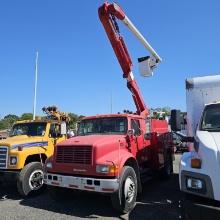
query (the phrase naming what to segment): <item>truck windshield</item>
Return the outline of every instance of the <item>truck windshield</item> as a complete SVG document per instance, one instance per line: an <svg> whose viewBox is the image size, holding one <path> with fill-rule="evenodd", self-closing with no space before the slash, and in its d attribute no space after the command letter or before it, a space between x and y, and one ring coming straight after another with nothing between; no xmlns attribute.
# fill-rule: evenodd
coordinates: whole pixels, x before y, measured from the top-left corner
<svg viewBox="0 0 220 220"><path fill-rule="evenodd" d="M89 119L82 120L79 126L78 133L79 136L83 135L100 134L125 134L127 131L127 121L125 117L113 117L109 118L105 118Z"/></svg>
<svg viewBox="0 0 220 220"><path fill-rule="evenodd" d="M220 104L213 104L205 107L201 124L201 130L213 131L220 131Z"/></svg>
<svg viewBox="0 0 220 220"><path fill-rule="evenodd" d="M38 122L40 123L35 122L33 123L23 123L15 124L11 130L9 137L22 135L35 136L44 136L44 135L46 131L46 123Z"/></svg>

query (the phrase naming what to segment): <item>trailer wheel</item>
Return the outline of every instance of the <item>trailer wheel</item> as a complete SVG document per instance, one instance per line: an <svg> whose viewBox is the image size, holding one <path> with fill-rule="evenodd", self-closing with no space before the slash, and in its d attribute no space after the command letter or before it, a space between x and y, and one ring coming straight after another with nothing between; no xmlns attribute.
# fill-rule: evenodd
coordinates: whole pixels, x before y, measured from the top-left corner
<svg viewBox="0 0 220 220"><path fill-rule="evenodd" d="M122 171L121 175L120 180L119 190L112 194L111 197L112 204L114 208L115 209L121 213L127 213L131 211L134 207L136 202L137 192L137 177L135 172L133 168L128 166L125 166Z"/></svg>
<svg viewBox="0 0 220 220"><path fill-rule="evenodd" d="M173 162L171 153L168 153L166 157L165 165L164 166L161 171L161 175L162 179L169 179L171 176L173 172Z"/></svg>
<svg viewBox="0 0 220 220"><path fill-rule="evenodd" d="M17 181L17 188L20 195L25 197L31 194L31 193L36 194L38 194L42 192L46 187L47 186L43 184L43 168L40 162L31 162L24 167L19 174Z"/></svg>

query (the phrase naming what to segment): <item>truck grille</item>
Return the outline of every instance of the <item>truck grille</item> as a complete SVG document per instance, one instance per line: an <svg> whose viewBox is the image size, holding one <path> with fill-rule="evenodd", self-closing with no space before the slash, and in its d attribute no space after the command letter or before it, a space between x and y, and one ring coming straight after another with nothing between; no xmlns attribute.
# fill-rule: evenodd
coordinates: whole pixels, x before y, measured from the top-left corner
<svg viewBox="0 0 220 220"><path fill-rule="evenodd" d="M6 169L7 167L7 163L8 151L8 147L1 147L0 145L0 169Z"/></svg>
<svg viewBox="0 0 220 220"><path fill-rule="evenodd" d="M57 149L56 162L59 163L67 163L84 164L88 165L92 164L92 146L58 146Z"/></svg>

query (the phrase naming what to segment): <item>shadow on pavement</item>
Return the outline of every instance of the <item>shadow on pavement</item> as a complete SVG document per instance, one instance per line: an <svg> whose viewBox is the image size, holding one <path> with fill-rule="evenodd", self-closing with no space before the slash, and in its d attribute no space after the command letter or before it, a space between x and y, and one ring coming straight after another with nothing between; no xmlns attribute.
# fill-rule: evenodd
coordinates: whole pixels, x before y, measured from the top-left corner
<svg viewBox="0 0 220 220"><path fill-rule="evenodd" d="M212 200L207 199L200 197L187 194L186 196L185 194L183 211L185 214L185 219L188 220L198 220L196 219L203 220L208 220L206 219L215 220L219 220L220 218L220 202Z"/></svg>
<svg viewBox="0 0 220 220"><path fill-rule="evenodd" d="M62 200L58 202L51 199L46 190L42 195L36 196L32 196L28 198L23 199L18 193L16 188L16 184L5 185L1 183L0 186L0 203L7 200L18 200L21 206L25 206L40 209L49 211L61 214L64 214L68 216L72 216L84 218L99 218L99 216L108 217L112 217L116 219L127 219L127 218L119 215L112 207L110 198L108 196L100 195L93 193L80 192L75 194L70 192L70 195L64 196Z"/></svg>
<svg viewBox="0 0 220 220"><path fill-rule="evenodd" d="M7 199L18 200L22 199L21 198L21 197L18 193L16 188L16 184L11 183L6 185L0 182L0 201L3 201Z"/></svg>
<svg viewBox="0 0 220 220"><path fill-rule="evenodd" d="M179 190L178 179L178 175L174 174L170 180L166 181L159 181L153 180L145 185L143 194L140 199L139 199L135 208L129 215L129 219L132 220L136 219L141 220L169 220L184 219L182 211L183 198L183 194Z"/></svg>
<svg viewBox="0 0 220 220"><path fill-rule="evenodd" d="M134 210L128 215L119 216L118 213L113 210L109 197L101 195L90 193L78 193L70 199L65 199L61 202L55 202L49 197L47 193L38 197L21 200L20 204L24 206L28 206L36 208L50 211L71 216L79 217L84 218L98 218L99 216L106 217L110 217L120 219L139 219L137 220L146 219L155 219L153 220L160 219L167 220L178 219L181 214L181 202L180 200L181 194L178 188L178 176L174 174L171 179L167 181L163 181L153 180L145 184L144 189L143 195L138 199L137 204Z"/></svg>
<svg viewBox="0 0 220 220"><path fill-rule="evenodd" d="M136 219L140 220L143 219L148 220L155 219L153 220L161 219L166 220L179 219L181 215L181 211L182 201L181 202L182 195L179 190L178 183L178 175L175 173L169 181L152 180L146 183L143 188L143 193L140 198L138 198L136 206L132 212L127 215L120 216L112 207L111 202L109 197L92 193L87 193L83 192L71 195L71 198L65 198L59 202L53 201L49 196L47 192L41 195L24 199L21 198L17 192L16 187L12 185L13 186L2 187L0 184L0 198L5 199L20 200L20 205L49 211L70 216L85 218L99 218L101 215L103 218L107 217L111 217L115 219Z"/></svg>
<svg viewBox="0 0 220 220"><path fill-rule="evenodd" d="M92 219L109 217L113 219L148 220L172 220L181 219L192 220L220 219L220 203L194 196L187 196L179 191L178 180L178 175L174 174L170 180L164 181L153 180L146 183L143 188L143 195L137 200L137 204L133 211L127 215L119 216L112 207L109 197L91 193L86 193L84 192L70 195L59 202L54 202L49 196L47 192L41 195L24 199L21 198L18 193L15 185L4 185L0 184L0 201L11 200L16 200L20 203L21 207L23 206L35 208L41 210L45 210L54 213L63 214L71 217L90 218Z"/></svg>
<svg viewBox="0 0 220 220"><path fill-rule="evenodd" d="M20 203L21 205L28 206L53 212L67 215L76 217L87 218L98 218L99 216L108 217L114 217L120 219L126 219L122 216L119 216L118 213L113 210L110 199L108 196L93 194L95 193L88 193L80 192L82 193L73 194L70 199L68 194L68 198L64 197L61 201L53 201L49 196L47 193L43 195L39 196L35 198L31 198L23 200Z"/></svg>

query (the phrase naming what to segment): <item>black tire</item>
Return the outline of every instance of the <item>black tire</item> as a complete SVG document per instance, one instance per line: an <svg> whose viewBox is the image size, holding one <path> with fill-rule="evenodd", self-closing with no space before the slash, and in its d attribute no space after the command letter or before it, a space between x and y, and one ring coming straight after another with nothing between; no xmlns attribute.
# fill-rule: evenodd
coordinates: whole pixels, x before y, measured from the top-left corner
<svg viewBox="0 0 220 220"><path fill-rule="evenodd" d="M159 175L163 178L161 179L165 179L165 180L170 178L173 172L173 162L171 153L167 153L167 156L165 157L166 159L164 167L161 169L161 175Z"/></svg>
<svg viewBox="0 0 220 220"><path fill-rule="evenodd" d="M134 207L136 203L137 193L137 188L138 186L137 181L137 177L135 172L133 168L129 166L124 166L120 178L119 190L115 192L115 193L111 195L111 199L113 207L119 212L124 214L130 212ZM131 198L125 196L126 192L125 194L125 184L129 186L129 187L132 191L133 192Z"/></svg>
<svg viewBox="0 0 220 220"><path fill-rule="evenodd" d="M18 176L17 183L17 188L20 195L24 197L31 195L31 194L34 195L40 194L46 187L47 186L43 184L43 168L41 163L39 162L32 162L24 166L24 167L21 171Z"/></svg>

